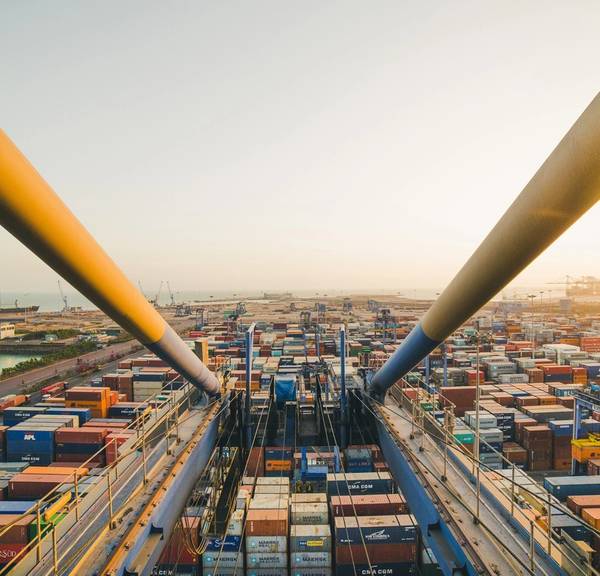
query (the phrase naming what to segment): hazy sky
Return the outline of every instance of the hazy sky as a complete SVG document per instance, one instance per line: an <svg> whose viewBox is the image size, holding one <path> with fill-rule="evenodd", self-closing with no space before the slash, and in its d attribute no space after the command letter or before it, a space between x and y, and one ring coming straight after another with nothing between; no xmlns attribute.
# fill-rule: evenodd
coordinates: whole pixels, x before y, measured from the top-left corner
<svg viewBox="0 0 600 576"><path fill-rule="evenodd" d="M42 1L0 0L0 110L4 129L133 281L140 280L149 288L168 278L175 289L394 288L445 286L600 88L600 3L544 1L297 1ZM519 278L521 284L561 280L565 274L600 274L599 207L594 208ZM0 290L56 291L56 274L0 228Z"/></svg>

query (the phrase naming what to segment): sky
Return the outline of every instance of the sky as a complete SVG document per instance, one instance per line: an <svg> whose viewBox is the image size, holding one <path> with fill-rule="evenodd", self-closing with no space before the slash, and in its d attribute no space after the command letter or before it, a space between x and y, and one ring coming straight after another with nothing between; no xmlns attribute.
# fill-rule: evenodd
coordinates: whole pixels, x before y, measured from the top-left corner
<svg viewBox="0 0 600 576"><path fill-rule="evenodd" d="M141 0L90 2L0 0L0 114L2 127L132 281L154 290L164 278L178 290L371 289L444 288L599 90L600 3L593 1L326 1L177 1ZM596 224L600 208L594 207L515 281L520 285L562 281L565 275L599 274L600 237ZM56 291L57 275L4 230L0 228L0 291Z"/></svg>

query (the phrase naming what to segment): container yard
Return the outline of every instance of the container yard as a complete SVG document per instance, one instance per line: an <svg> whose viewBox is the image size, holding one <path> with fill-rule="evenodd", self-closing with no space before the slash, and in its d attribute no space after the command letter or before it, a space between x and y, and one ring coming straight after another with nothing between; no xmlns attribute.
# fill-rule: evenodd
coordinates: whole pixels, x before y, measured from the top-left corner
<svg viewBox="0 0 600 576"><path fill-rule="evenodd" d="M330 299L318 324L313 318L318 302L296 300L293 308L267 302L248 304L246 314L235 319L223 316L186 333L185 343L219 375L224 397L205 465L195 481L151 570L155 574L370 574L442 574L443 567L423 536L422 512L428 495L414 493L409 472L399 472L400 460L388 443L403 437L417 446L414 453L404 444L407 454L425 454L436 465L430 472L443 486L442 468L465 471L480 483L480 525L472 523L478 508L465 507L470 531L488 523L492 496L498 514L512 509L512 517L554 554L560 551L563 565L570 554L585 552L591 570L597 563L600 485L600 399L596 400L600 352L583 349L600 329L600 315L562 316L555 305L536 312L544 339L528 339L528 313L511 313L498 320L495 305L485 308L392 387L383 405L370 395L367 383L378 366L396 351L419 317L419 303L400 299L389 299L390 322L383 337L372 304L355 297L352 308L342 300ZM61 380L47 386L38 403L23 394L2 397L0 508L3 573L18 573L32 558L37 567L37 549L47 542L72 571L84 560L104 574L112 573L104 553L111 537L98 530L92 551L74 550L56 534L70 514L82 510L93 491L119 472L119 466L147 434L159 410L183 398L169 433L192 415L203 414L211 404L159 357L148 353L116 362L113 368L79 386ZM348 405L346 417L340 412L343 372ZM141 447L150 463L154 438ZM423 462L417 460L409 464L415 479ZM245 419L245 394L249 388L249 420ZM247 344L252 361L246 364Z"/></svg>

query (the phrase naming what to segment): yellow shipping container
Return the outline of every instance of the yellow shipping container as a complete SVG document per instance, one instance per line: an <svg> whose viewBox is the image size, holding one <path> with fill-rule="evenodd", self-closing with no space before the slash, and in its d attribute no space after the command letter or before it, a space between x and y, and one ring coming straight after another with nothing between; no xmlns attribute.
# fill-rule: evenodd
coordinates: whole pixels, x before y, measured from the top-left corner
<svg viewBox="0 0 600 576"><path fill-rule="evenodd" d="M89 408L91 413L92 417L97 418L106 418L108 415L108 407L106 401L89 401L71 400L67 400L65 404L69 408Z"/></svg>
<svg viewBox="0 0 600 576"><path fill-rule="evenodd" d="M600 441L594 437L590 439L584 439L572 440L572 458L581 463L585 463L590 459L600 457Z"/></svg>

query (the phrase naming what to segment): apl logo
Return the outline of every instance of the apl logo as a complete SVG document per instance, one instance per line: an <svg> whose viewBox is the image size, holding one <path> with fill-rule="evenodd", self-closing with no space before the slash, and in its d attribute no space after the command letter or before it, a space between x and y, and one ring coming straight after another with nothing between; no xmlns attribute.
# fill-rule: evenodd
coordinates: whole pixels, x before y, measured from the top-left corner
<svg viewBox="0 0 600 576"><path fill-rule="evenodd" d="M33 434L24 434L24 440L31 440L35 441L35 435Z"/></svg>
<svg viewBox="0 0 600 576"><path fill-rule="evenodd" d="M379 531L375 532L366 535L366 539L369 540L387 540L390 538L389 534L386 534L384 529Z"/></svg>

